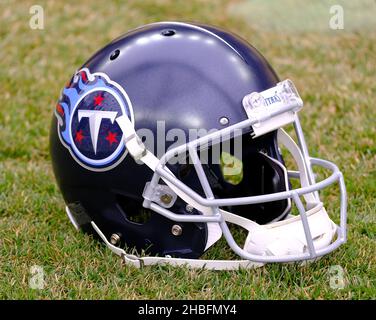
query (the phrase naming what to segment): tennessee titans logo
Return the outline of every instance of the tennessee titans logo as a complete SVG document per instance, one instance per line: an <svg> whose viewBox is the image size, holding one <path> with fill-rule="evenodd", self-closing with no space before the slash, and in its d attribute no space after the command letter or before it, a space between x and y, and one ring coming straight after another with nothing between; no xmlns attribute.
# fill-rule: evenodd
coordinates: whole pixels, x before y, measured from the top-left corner
<svg viewBox="0 0 376 320"><path fill-rule="evenodd" d="M128 96L121 86L110 80L106 74L102 73L95 73L91 74L89 70L85 68L76 73L67 87L64 88L60 99L57 104L55 112L58 122L58 132L60 139L63 144L70 152L76 161L85 168L96 171L104 171L114 168L126 155L126 148L123 142L123 134L116 120L119 116L126 115L134 124L133 110Z"/></svg>

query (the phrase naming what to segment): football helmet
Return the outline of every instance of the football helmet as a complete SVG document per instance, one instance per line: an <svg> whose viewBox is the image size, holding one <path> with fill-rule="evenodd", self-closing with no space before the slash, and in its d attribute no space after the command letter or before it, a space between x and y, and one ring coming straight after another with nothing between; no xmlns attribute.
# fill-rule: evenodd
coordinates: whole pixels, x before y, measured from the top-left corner
<svg viewBox="0 0 376 320"><path fill-rule="evenodd" d="M75 227L97 236L115 253L134 266L165 264L214 269L231 269L260 266L266 263L312 260L332 251L346 241L346 192L343 176L334 163L309 156L298 114L304 104L291 80L280 81L275 72L262 55L246 41L231 33L212 26L178 22L161 22L140 27L116 39L93 55L73 76L63 89L52 118L50 148L54 173L65 202L67 215ZM339 185L340 201L338 225L329 218L318 192L335 183ZM199 258L223 236L240 260L204 260ZM326 178L317 182L312 166L322 167L332 173ZM233 237L237 226L247 231L247 237L241 246ZM292 156L298 170L288 170L286 157L282 148ZM297 142L281 128L288 125L295 129ZM138 253L129 253L133 247Z"/></svg>

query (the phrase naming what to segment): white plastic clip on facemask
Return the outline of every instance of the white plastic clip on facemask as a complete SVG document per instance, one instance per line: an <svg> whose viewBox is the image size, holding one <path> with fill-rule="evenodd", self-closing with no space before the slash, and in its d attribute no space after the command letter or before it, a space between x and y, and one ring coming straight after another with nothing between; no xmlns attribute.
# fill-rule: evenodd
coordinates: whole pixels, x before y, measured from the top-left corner
<svg viewBox="0 0 376 320"><path fill-rule="evenodd" d="M275 87L274 87L261 92L253 92L244 97L242 103L249 119L258 121L252 126L253 130L252 137L255 138L277 129L285 125L293 122L295 118L295 113L301 109L303 105L303 102L298 93L292 81L288 79L278 83Z"/></svg>

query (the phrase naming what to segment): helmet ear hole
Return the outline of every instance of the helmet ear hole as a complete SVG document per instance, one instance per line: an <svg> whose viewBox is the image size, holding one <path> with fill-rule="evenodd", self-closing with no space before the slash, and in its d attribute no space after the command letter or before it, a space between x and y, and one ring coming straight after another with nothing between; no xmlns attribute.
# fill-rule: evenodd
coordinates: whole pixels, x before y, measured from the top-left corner
<svg viewBox="0 0 376 320"><path fill-rule="evenodd" d="M144 224L148 222L150 220L151 216L151 211L147 209L141 208L138 213L136 212L130 212L130 215L128 212L127 219L128 220L131 222L139 224Z"/></svg>
<svg viewBox="0 0 376 320"><path fill-rule="evenodd" d="M151 218L151 211L148 209L143 208L141 204L137 201L130 199L129 198L122 195L118 195L116 196L117 200L117 203L121 210L125 219L130 222L133 223L140 225L146 224Z"/></svg>

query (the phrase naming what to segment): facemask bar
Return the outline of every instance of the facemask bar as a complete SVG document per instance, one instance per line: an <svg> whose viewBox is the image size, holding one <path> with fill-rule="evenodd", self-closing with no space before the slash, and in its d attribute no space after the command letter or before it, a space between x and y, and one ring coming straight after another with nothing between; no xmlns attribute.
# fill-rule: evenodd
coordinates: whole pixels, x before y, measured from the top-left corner
<svg viewBox="0 0 376 320"><path fill-rule="evenodd" d="M312 164L331 170L332 174L327 178L308 187L300 188L293 190L266 195L227 199L214 199L210 186L205 176L200 161L194 164L205 192L206 198L202 197L186 186L168 172L165 166L159 166L148 188L152 188L155 182L156 186L160 178L173 184L183 193L184 193L196 203L195 207L200 207L202 206L211 208L212 214L208 215L198 216L178 215L146 199L143 205L160 214L174 221L181 222L218 222L225 238L231 248L241 257L252 261L264 263L271 262L286 262L313 259L326 254L334 250L346 241L346 195L345 186L342 174L336 166L331 162L315 158L310 158ZM281 200L291 198L297 206L303 225L309 250L307 254L280 256L259 256L250 254L239 247L233 238L228 226L221 213L219 207L224 206L252 204ZM306 211L302 202L300 196L320 190L338 181L339 182L341 202L340 209L340 226L337 226L337 240L324 249L315 250L307 218ZM193 157L198 156L194 149L190 147L189 151Z"/></svg>
<svg viewBox="0 0 376 320"><path fill-rule="evenodd" d="M298 141L304 160L305 160L308 177L310 184L314 184L315 182L315 177L312 169L311 160L306 144L299 118L296 116L295 120L293 123L295 131L297 134ZM313 193L317 200L319 199L319 195L317 191Z"/></svg>

